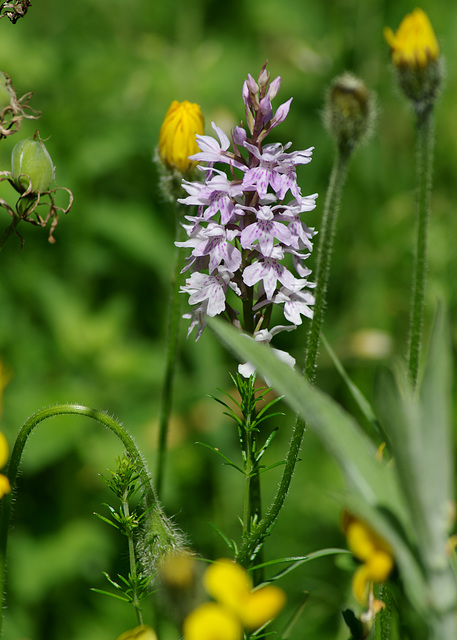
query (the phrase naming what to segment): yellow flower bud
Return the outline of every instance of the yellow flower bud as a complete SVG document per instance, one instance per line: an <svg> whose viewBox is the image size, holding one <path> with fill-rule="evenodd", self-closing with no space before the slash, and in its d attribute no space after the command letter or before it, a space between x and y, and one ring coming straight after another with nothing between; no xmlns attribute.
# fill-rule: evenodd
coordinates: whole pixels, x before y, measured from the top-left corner
<svg viewBox="0 0 457 640"><path fill-rule="evenodd" d="M406 66L412 68L425 68L430 62L438 59L440 52L439 45L431 24L428 17L423 10L417 8L403 19L396 33L387 27L384 30L384 36L391 49L392 55L392 60L395 66L399 67Z"/></svg>
<svg viewBox="0 0 457 640"><path fill-rule="evenodd" d="M199 151L196 140L196 134L203 135L204 131L204 121L200 106L187 100L180 103L177 100L172 102L166 114L160 130L159 139L159 152L162 159L168 167L176 169L182 173L185 173L194 167L196 163L189 160L189 156L194 154Z"/></svg>
<svg viewBox="0 0 457 640"><path fill-rule="evenodd" d="M26 191L31 183L31 191L41 193L48 190L54 178L54 167L50 156L45 146L37 132L34 137L19 142L14 148L12 154L12 177L16 187L22 193Z"/></svg>
<svg viewBox="0 0 457 640"><path fill-rule="evenodd" d="M388 26L384 30L384 36L391 49L392 61L398 72L398 79L400 86L406 97L412 101L417 113L424 112L432 107L437 97L442 80L442 68L440 62L440 48L431 24L425 12L420 9L416 9L405 17L395 34Z"/></svg>

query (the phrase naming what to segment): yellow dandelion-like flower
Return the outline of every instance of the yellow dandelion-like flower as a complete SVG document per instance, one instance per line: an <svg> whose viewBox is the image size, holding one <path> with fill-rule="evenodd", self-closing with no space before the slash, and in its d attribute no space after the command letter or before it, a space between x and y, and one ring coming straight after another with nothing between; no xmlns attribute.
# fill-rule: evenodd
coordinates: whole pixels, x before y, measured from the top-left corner
<svg viewBox="0 0 457 640"><path fill-rule="evenodd" d="M157 636L153 629L147 625L141 625L131 630L127 631L119 636L117 640L157 640Z"/></svg>
<svg viewBox="0 0 457 640"><path fill-rule="evenodd" d="M440 51L438 42L432 26L428 17L423 10L416 8L413 12L405 16L395 34L388 26L384 30L384 36L392 51L392 60L395 66L399 67L420 68L426 67L430 62L438 59Z"/></svg>
<svg viewBox="0 0 457 640"><path fill-rule="evenodd" d="M346 513L343 519L343 527L345 531L349 548L355 557L363 563L355 572L352 583L352 589L355 597L359 603L365 604L367 600L370 582L384 582L389 577L394 565L393 555L390 546L370 527L362 521Z"/></svg>
<svg viewBox="0 0 457 640"><path fill-rule="evenodd" d="M159 139L159 152L162 159L168 167L178 169L181 173L185 173L195 166L195 163L189 160L189 156L194 154L199 151L196 140L196 134L203 135L204 131L204 120L201 109L199 105L186 100L181 103L175 100L171 104L166 114L160 130Z"/></svg>

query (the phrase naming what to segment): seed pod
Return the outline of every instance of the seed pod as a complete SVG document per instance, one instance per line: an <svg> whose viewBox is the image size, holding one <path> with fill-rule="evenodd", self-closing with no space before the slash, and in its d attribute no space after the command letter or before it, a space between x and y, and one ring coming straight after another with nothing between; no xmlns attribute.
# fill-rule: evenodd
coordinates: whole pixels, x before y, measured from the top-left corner
<svg viewBox="0 0 457 640"><path fill-rule="evenodd" d="M0 112L2 111L11 104L11 100L12 96L11 92L9 79L7 75L0 71Z"/></svg>
<svg viewBox="0 0 457 640"><path fill-rule="evenodd" d="M54 167L50 156L45 146L37 131L34 137L21 141L15 146L12 152L12 177L16 187L21 193L25 192L31 183L31 191L42 193L49 189L54 178Z"/></svg>

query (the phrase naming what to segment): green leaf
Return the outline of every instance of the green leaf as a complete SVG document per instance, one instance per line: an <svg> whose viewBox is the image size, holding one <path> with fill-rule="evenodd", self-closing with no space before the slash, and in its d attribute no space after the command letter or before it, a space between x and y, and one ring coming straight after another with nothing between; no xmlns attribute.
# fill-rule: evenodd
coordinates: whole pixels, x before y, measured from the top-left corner
<svg viewBox="0 0 457 640"><path fill-rule="evenodd" d="M223 459L225 464L234 468L244 475L245 474L244 470L234 463L226 456L216 448L209 445L205 443L199 442L195 443L206 448L212 451L218 455Z"/></svg>
<svg viewBox="0 0 457 640"><path fill-rule="evenodd" d="M449 509L453 499L453 445L451 433L452 377L451 355L452 351L449 328L444 312L439 308L436 318L420 391L421 419L420 423L423 452L422 471L426 480L423 498L428 520L432 529L431 533L436 544L442 549L443 537L448 537Z"/></svg>
<svg viewBox="0 0 457 640"><path fill-rule="evenodd" d="M268 561L254 566L250 568L251 572L258 569L278 565L276 564L293 563L264 582L263 584L267 584L277 580L283 577L301 565L313 560L330 555L341 554L351 554L347 549L333 548L327 548L305 555L307 556L287 557Z"/></svg>
<svg viewBox="0 0 457 640"><path fill-rule="evenodd" d="M286 640L292 636L295 636L294 628L306 605L309 598L309 593L304 591L301 601L293 613L291 618L288 623L281 635L281 640Z"/></svg>
<svg viewBox="0 0 457 640"><path fill-rule="evenodd" d="M228 538L222 531L222 530L217 527L217 526L210 522L210 526L214 529L223 540L235 557L237 555L238 551L236 542L232 539Z"/></svg>
<svg viewBox="0 0 457 640"><path fill-rule="evenodd" d="M359 388L355 385L347 373L338 357L329 344L324 335L321 335L321 339L337 370L347 387L359 409L369 423L371 424L382 440L385 440L385 435L380 425L373 408Z"/></svg>
<svg viewBox="0 0 457 640"><path fill-rule="evenodd" d="M106 595L119 600L126 602L130 602L130 599L126 597L121 596L117 594L99 589L95 588L91 588L91 591L93 591L100 594Z"/></svg>
<svg viewBox="0 0 457 640"><path fill-rule="evenodd" d="M449 334L443 312L439 311L434 326L429 353L419 394L414 391L404 370L397 368L396 373L382 372L377 387L377 403L381 420L391 442L400 486L406 498L405 502L411 525L410 534L429 579L429 595L430 607L450 608L455 607L457 600L457 588L446 550L449 522L449 512L452 499L453 449L450 428L450 408L451 390Z"/></svg>

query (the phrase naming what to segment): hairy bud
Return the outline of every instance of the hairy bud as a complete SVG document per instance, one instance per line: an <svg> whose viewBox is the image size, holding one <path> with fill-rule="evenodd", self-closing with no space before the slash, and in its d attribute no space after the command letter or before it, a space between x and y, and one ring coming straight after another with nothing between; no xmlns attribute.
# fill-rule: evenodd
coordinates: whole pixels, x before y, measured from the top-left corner
<svg viewBox="0 0 457 640"><path fill-rule="evenodd" d="M334 80L329 90L324 113L324 118L326 126L335 139L340 152L350 153L371 131L375 115L375 108L373 95L362 80L349 73L345 73Z"/></svg>

